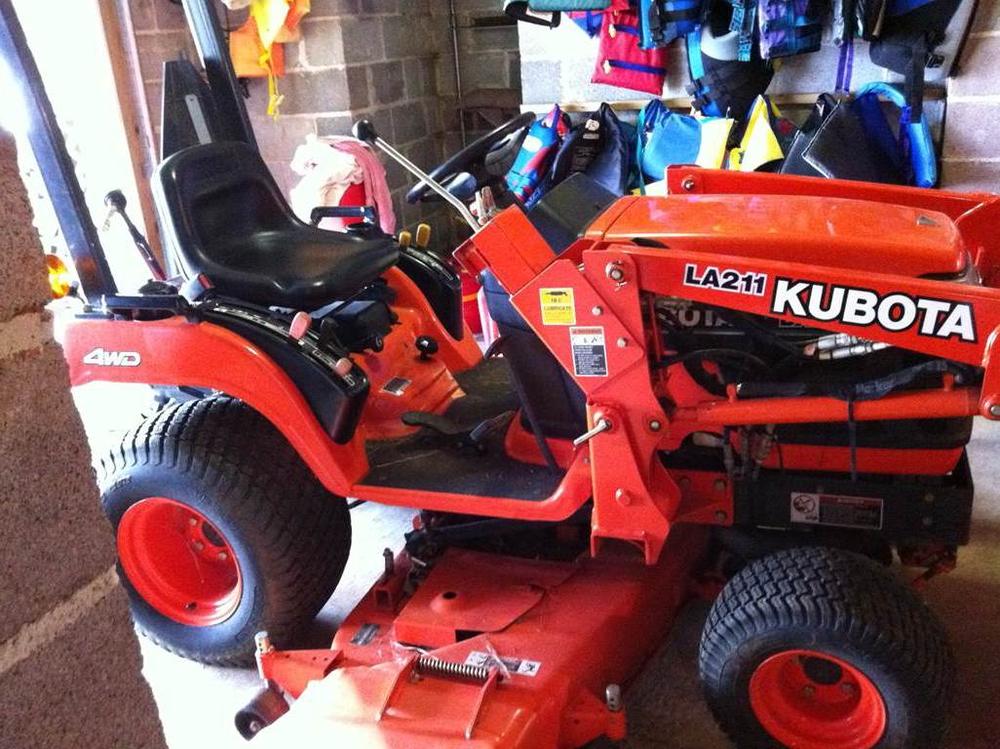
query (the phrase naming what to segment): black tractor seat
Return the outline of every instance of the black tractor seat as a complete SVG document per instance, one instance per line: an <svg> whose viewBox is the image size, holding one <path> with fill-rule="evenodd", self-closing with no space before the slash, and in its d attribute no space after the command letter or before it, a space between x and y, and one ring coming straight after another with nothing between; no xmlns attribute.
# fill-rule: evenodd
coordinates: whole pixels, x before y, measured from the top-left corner
<svg viewBox="0 0 1000 749"><path fill-rule="evenodd" d="M241 142L219 142L185 148L162 162L153 179L153 192L162 226L183 273L190 278L204 274L219 294L262 305L313 310L337 299L344 299L370 284L398 260L398 248L392 238L374 229L363 234L326 231L305 224L294 215L256 149Z"/></svg>

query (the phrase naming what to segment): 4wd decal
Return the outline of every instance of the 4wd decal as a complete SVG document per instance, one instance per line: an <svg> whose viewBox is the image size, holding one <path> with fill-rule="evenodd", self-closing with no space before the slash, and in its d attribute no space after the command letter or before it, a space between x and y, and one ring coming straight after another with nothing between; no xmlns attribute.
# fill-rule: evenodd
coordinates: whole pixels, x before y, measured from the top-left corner
<svg viewBox="0 0 1000 749"><path fill-rule="evenodd" d="M967 303L910 295L900 292L881 294L869 289L795 280L777 277L771 304L771 312L802 318L828 322L835 321L846 325L867 326L875 324L887 331L897 333L915 328L919 335L944 339L958 338L963 341L976 342L977 338L972 306Z"/></svg>
<svg viewBox="0 0 1000 749"><path fill-rule="evenodd" d="M763 297L768 277L767 274L748 271L743 272L732 269L720 269L710 265L703 270L696 264L688 263L685 267L683 279L683 285L707 288L716 290Z"/></svg>
<svg viewBox="0 0 1000 749"><path fill-rule="evenodd" d="M85 355L82 360L84 364L109 367L138 367L141 363L141 357L139 353L130 351L109 351L99 347L94 349Z"/></svg>

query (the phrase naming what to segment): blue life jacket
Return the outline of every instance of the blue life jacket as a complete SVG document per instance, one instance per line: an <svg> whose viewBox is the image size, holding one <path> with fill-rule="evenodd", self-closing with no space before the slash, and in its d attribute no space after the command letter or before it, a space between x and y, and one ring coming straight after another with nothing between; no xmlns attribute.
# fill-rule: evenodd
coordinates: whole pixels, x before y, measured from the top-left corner
<svg viewBox="0 0 1000 749"><path fill-rule="evenodd" d="M693 98L693 106L705 116L743 118L756 98L765 92L773 76L773 69L770 62L762 59L756 45L751 45L749 61L739 60L744 43L744 31L730 28L734 22L734 7L726 0L711 0L702 27L686 36L688 65L691 82L687 89Z"/></svg>
<svg viewBox="0 0 1000 749"><path fill-rule="evenodd" d="M542 181L551 165L563 136L569 131L568 119L556 104L549 114L535 122L530 128L522 143L520 150L505 178L509 189L521 202L526 202Z"/></svg>
<svg viewBox="0 0 1000 749"><path fill-rule="evenodd" d="M920 187L934 187L938 179L938 174L936 153L928 124L925 117L913 118L913 111L903 92L893 85L883 82L873 82L862 87L852 105L872 143L898 164L910 183ZM900 110L899 132L897 136L887 121L879 97L883 97Z"/></svg>
<svg viewBox="0 0 1000 749"><path fill-rule="evenodd" d="M603 15L603 11L573 11L568 13L570 19L590 37L596 37L599 33L602 25Z"/></svg>
<svg viewBox="0 0 1000 749"><path fill-rule="evenodd" d="M647 49L666 46L673 41L692 32L699 26L702 10L703 0L639 0L639 14L640 48Z"/></svg>
<svg viewBox="0 0 1000 749"><path fill-rule="evenodd" d="M627 192L631 183L634 160L631 150L635 141L635 129L631 124L621 121L608 104L604 102L598 110L572 128L564 139L544 180L525 205L530 208L547 192L573 174L583 173L611 193L621 196Z"/></svg>
<svg viewBox="0 0 1000 749"><path fill-rule="evenodd" d="M821 47L824 4L818 0L761 0L758 11L761 55L765 60L817 51Z"/></svg>

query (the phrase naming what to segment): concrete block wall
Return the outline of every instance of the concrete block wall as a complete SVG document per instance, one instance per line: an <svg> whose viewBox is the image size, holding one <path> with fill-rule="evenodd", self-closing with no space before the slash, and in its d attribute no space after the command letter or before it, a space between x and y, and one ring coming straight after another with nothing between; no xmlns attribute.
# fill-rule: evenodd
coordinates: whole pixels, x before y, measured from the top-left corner
<svg viewBox="0 0 1000 749"><path fill-rule="evenodd" d="M477 92L485 92L505 90L513 92L516 101L521 90L521 71L519 37L521 24L497 26L477 25L476 21L500 16L500 3L489 0L456 0L455 4L459 62L462 91L468 98L467 103L484 99L488 100L491 96L477 96ZM453 47L447 13L447 2L437 3L436 9L439 17L436 29L439 39L436 46L448 50L448 60L438 68L438 95L442 99L446 137L446 153L452 154L462 147L456 99L456 85ZM486 127L486 123L472 116L466 116L467 139Z"/></svg>
<svg viewBox="0 0 1000 749"><path fill-rule="evenodd" d="M247 105L263 155L283 189L289 189L299 179L288 167L295 149L310 134L327 135L348 134L353 121L363 116L372 119L382 134L412 160L426 168L438 164L444 154L447 133L458 130L454 101L454 66L446 0L313 0L311 13L302 21L302 41L285 46L287 74L278 84L284 98L281 117L275 121L266 116L266 80L249 81ZM183 52L197 60L181 9L166 0L129 0L148 108L155 127L159 125L163 62ZM470 85L491 82L507 85L518 76L516 31L493 30L462 33ZM401 224L408 225L437 214L441 206L407 206L401 198L412 181L397 165L387 163L387 176ZM496 2L458 2L465 21L472 12L497 11ZM473 45L492 41L491 66L480 66ZM219 5L224 24L234 28L245 21L245 12L227 12Z"/></svg>
<svg viewBox="0 0 1000 749"><path fill-rule="evenodd" d="M944 184L955 189L1000 192L1000 83L1000 2L980 1L962 56L957 75L949 81L946 132L942 157L942 179Z"/></svg>
<svg viewBox="0 0 1000 749"><path fill-rule="evenodd" d="M4 273L0 275L0 512L5 520L0 535L0 578L3 582L0 631L0 745L22 749L57 747L155 749L165 746L156 708L140 673L141 661L124 594L115 575L113 534L101 512L84 430L70 396L66 363L51 334L51 324L43 305L49 300L41 248L19 172L13 137L0 131L0 244L4 251Z"/></svg>

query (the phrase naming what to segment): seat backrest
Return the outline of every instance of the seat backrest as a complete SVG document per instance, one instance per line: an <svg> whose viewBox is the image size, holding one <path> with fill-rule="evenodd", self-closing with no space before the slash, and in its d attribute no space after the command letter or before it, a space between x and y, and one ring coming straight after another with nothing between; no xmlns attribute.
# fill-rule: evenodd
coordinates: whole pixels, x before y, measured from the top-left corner
<svg viewBox="0 0 1000 749"><path fill-rule="evenodd" d="M186 148L164 160L152 179L152 190L161 226L177 269L189 277L197 275L220 252L232 252L244 240L256 234L304 225L294 215L257 150L247 144L238 142L217 142Z"/></svg>

